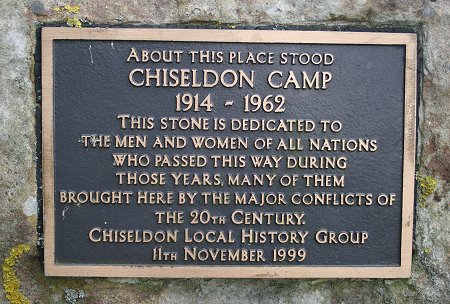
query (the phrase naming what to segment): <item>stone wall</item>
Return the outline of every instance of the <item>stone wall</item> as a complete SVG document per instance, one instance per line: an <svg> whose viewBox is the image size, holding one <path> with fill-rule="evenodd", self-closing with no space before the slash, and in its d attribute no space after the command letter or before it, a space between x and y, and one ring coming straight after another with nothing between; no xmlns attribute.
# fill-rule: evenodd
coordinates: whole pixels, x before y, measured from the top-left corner
<svg viewBox="0 0 450 304"><path fill-rule="evenodd" d="M278 0L274 1L246 0L211 1L167 0L126 1L118 0L82 0L69 2L44 0L0 0L0 39L0 194L0 260L3 264L0 293L0 303L5 303L7 294L15 303L68 303L393 303L450 303L449 261L450 257L450 133L450 0ZM39 94L34 86L40 71L34 69L35 61L36 29L47 23L58 23L65 26L116 25L180 25L192 27L216 26L226 28L268 26L275 28L284 26L337 27L403 27L418 31L421 51L421 63L418 152L417 168L418 176L418 188L412 275L410 279L392 280L228 280L181 279L177 280L137 279L53 278L44 276L38 248L41 243L37 236L38 189L36 175L39 145L35 119L39 116Z"/></svg>

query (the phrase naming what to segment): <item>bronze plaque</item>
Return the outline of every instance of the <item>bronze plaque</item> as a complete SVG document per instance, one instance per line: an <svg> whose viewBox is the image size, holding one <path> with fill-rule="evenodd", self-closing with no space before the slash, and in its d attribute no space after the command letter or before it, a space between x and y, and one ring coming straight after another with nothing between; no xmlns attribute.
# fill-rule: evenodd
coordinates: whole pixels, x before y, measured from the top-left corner
<svg viewBox="0 0 450 304"><path fill-rule="evenodd" d="M416 34L407 33L275 31L258 30L100 29L44 28L42 32L43 126L43 168L45 247L45 274L55 276L288 278L374 277L389 278L410 276L413 226L416 101Z"/></svg>

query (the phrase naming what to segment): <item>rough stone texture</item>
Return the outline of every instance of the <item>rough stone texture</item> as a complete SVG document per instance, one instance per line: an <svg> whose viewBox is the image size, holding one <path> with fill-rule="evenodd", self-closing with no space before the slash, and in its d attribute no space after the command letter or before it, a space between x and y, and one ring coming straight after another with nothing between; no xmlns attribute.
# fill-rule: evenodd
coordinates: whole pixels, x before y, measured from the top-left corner
<svg viewBox="0 0 450 304"><path fill-rule="evenodd" d="M78 303L450 303L449 257L450 253L450 218L449 213L450 191L450 115L450 0L329 0L325 1L293 0L260 1L256 0L205 1L201 0L149 0L145 1L83 0L70 2L38 0L1 0L0 39L0 151L0 261L4 259L12 247L20 243L29 243L34 249L20 260L16 268L22 283L21 291L33 303L67 303L74 300ZM128 280L81 278L44 278L36 247L36 215L30 208L37 192L35 175L36 165L35 102L34 87L33 56L35 44L35 30L39 23L53 22L66 23L69 16L66 12L55 12L51 8L65 4L80 5L79 16L85 24L146 24L157 25L170 23L213 24L217 26L252 25L365 26L374 27L401 26L419 29L423 56L419 118L419 154L417 167L420 174L433 176L438 182L437 189L416 212L415 246L412 278L401 280L170 280L136 279ZM84 291L84 297L73 297L67 302L67 289L73 295ZM0 287L0 302L5 301L4 292Z"/></svg>

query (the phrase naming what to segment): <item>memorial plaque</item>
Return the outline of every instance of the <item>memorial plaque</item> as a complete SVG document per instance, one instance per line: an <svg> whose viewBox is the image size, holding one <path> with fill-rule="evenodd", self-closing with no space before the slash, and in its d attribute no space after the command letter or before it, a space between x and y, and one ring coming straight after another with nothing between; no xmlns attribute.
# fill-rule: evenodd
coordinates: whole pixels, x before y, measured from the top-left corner
<svg viewBox="0 0 450 304"><path fill-rule="evenodd" d="M45 273L54 276L293 278L311 277L408 277L410 273L413 223L416 101L416 35L407 33L275 31L253 30L103 29L43 28L42 34L43 105L43 172L45 240Z"/></svg>

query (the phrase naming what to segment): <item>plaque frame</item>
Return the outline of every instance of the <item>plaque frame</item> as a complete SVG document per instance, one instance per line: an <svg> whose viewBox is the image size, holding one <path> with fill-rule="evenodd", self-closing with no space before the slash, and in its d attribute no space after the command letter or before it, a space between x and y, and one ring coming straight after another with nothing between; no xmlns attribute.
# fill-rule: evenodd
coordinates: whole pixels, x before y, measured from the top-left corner
<svg viewBox="0 0 450 304"><path fill-rule="evenodd" d="M417 61L417 35L413 33L310 31L301 31L285 30L281 31L261 30L186 29L116 28L75 28L43 27L42 32L42 162L44 213L44 258L45 276L142 277L173 278L189 278L193 277L210 278L405 278L411 275L415 179L416 131ZM219 42L234 42L287 43L365 45L404 45L406 54L404 93L404 121L402 209L401 255L399 267L372 266L368 267L350 266L180 266L114 265L81 265L57 264L55 258L54 187L54 139L53 135L54 121L53 92L53 40L105 40Z"/></svg>

